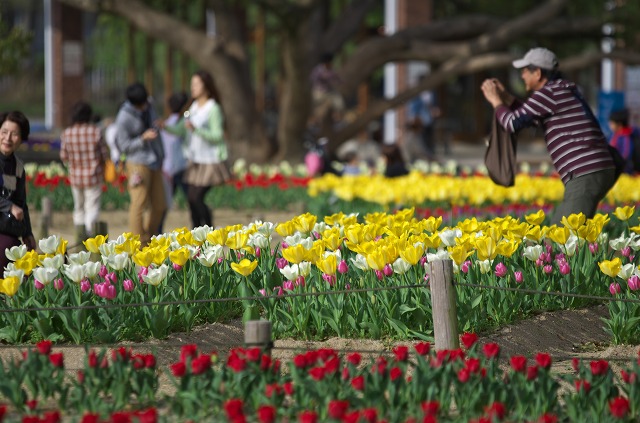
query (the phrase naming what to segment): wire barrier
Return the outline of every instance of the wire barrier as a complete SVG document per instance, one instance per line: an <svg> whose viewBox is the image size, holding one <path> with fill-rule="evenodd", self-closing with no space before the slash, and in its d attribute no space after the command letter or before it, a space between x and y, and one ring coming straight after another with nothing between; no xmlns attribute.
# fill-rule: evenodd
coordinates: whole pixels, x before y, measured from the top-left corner
<svg viewBox="0 0 640 423"><path fill-rule="evenodd" d="M427 283L364 288L354 288L328 291L306 292L288 292L282 295L264 295L203 299L190 299L156 302L142 302L123 304L102 304L74 306L32 307L24 308L0 308L0 313L42 312L87 309L115 309L137 307L153 307L232 302L254 300L281 300L294 297L316 297L321 296L403 290L407 289L430 288L430 284ZM455 286L492 290L517 292L528 295L544 295L585 299L602 302L640 303L640 299L626 298L621 298L614 296L601 296L552 291L546 291L516 287L507 287L459 282L453 282ZM178 348L195 342L164 342L153 345L144 340L144 349L163 348ZM203 340L197 340L198 345L217 346L220 350L238 347L238 343L227 343ZM100 348L137 348L141 347L134 341L125 343L105 344L92 344ZM389 349L379 350L337 349L338 353L389 354ZM13 345L5 344L0 344L0 349L34 348L32 344ZM587 360L591 358L582 356L575 356L553 357L559 361L577 358ZM61 345L56 344L54 348L76 348L89 345L88 344L70 345L65 344ZM631 361L640 357L631 357L627 358L615 357L606 360L611 361ZM300 350L301 348L273 346L272 350ZM308 340L310 343L319 341ZM598 359L594 357L590 359Z"/></svg>

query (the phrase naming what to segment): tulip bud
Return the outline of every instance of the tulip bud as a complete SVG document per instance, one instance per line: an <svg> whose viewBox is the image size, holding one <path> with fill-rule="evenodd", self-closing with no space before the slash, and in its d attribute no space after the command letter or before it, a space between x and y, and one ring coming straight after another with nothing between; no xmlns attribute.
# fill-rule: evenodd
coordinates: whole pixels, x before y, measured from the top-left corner
<svg viewBox="0 0 640 423"><path fill-rule="evenodd" d="M506 266L501 262L497 264L495 270L495 275L500 278L505 277L508 271L508 270Z"/></svg>
<svg viewBox="0 0 640 423"><path fill-rule="evenodd" d="M515 271L514 274L515 279L516 283L522 283L523 281L523 272L521 271Z"/></svg>
<svg viewBox="0 0 640 423"><path fill-rule="evenodd" d="M640 277L637 275L632 275L628 280L628 285L629 289L634 291L640 289Z"/></svg>
<svg viewBox="0 0 640 423"><path fill-rule="evenodd" d="M571 269L571 268L568 262L564 261L559 264L559 268L560 272L562 275L566 275L570 273Z"/></svg>
<svg viewBox="0 0 640 423"><path fill-rule="evenodd" d="M64 287L64 283L62 279L63 278L59 278L55 280L54 280L53 284L55 289L60 290L62 290Z"/></svg>
<svg viewBox="0 0 640 423"><path fill-rule="evenodd" d="M131 279L127 279L123 281L123 289L127 292L129 292L133 290L135 286L132 280Z"/></svg>
<svg viewBox="0 0 640 423"><path fill-rule="evenodd" d="M349 269L347 262L344 259L340 261L337 267L338 272L341 274L347 273Z"/></svg>
<svg viewBox="0 0 640 423"><path fill-rule="evenodd" d="M595 254L598 252L598 243L590 243L589 246L589 250L593 256Z"/></svg>
<svg viewBox="0 0 640 423"><path fill-rule="evenodd" d="M394 272L392 267L390 264L386 264L383 269L383 272L385 276L389 276L393 275Z"/></svg>
<svg viewBox="0 0 640 423"><path fill-rule="evenodd" d="M277 258L276 259L276 265L278 269L283 269L288 263L288 262L285 258L281 257Z"/></svg>
<svg viewBox="0 0 640 423"><path fill-rule="evenodd" d="M41 290L44 289L45 285L41 283L41 282L36 279L34 279L34 285L37 290Z"/></svg>
<svg viewBox="0 0 640 423"><path fill-rule="evenodd" d="M301 275L295 279L295 286L305 286L305 277Z"/></svg>
<svg viewBox="0 0 640 423"><path fill-rule="evenodd" d="M470 260L467 260L463 262L460 268L461 271L466 274L467 273L468 273L470 268L472 264Z"/></svg>
<svg viewBox="0 0 640 423"><path fill-rule="evenodd" d="M553 266L548 264L543 267L543 270L545 274L551 274L553 271Z"/></svg>
<svg viewBox="0 0 640 423"><path fill-rule="evenodd" d="M609 289L610 293L615 296L615 295L620 293L621 291L621 287L619 283L614 283L616 282L612 283L611 282Z"/></svg>
<svg viewBox="0 0 640 423"><path fill-rule="evenodd" d="M384 275L383 272L377 269L375 271L376 277L380 280L384 279Z"/></svg>
<svg viewBox="0 0 640 423"><path fill-rule="evenodd" d="M172 266L175 271L180 271L182 268L182 266L176 263L172 263Z"/></svg>
<svg viewBox="0 0 640 423"><path fill-rule="evenodd" d="M91 290L91 286L90 282L86 279L83 279L80 283L80 288L83 293L88 291Z"/></svg>
<svg viewBox="0 0 640 423"><path fill-rule="evenodd" d="M107 275L108 271L107 267L104 265L102 265L98 274L101 278L103 278Z"/></svg>

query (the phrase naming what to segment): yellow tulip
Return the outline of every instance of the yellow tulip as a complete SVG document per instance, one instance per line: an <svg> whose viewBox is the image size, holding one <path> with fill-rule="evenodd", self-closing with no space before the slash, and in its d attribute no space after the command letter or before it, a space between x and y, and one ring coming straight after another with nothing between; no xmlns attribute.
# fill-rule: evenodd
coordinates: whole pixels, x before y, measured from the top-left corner
<svg viewBox="0 0 640 423"><path fill-rule="evenodd" d="M615 278L620 271L622 267L621 258L617 257L611 260L605 260L598 263L600 268L601 272L611 277Z"/></svg>
<svg viewBox="0 0 640 423"><path fill-rule="evenodd" d="M540 225L544 220L545 216L544 212L541 208L538 212L530 214L525 216L525 220L530 224L536 226Z"/></svg>
<svg viewBox="0 0 640 423"><path fill-rule="evenodd" d="M176 234L176 240L181 246L188 245L198 245L198 244L194 239L192 233L189 231L185 231L187 232L183 232Z"/></svg>
<svg viewBox="0 0 640 423"><path fill-rule="evenodd" d="M335 228L324 231L322 235L322 240L325 247L329 250L334 251L338 249L342 245L343 239L340 233L339 229Z"/></svg>
<svg viewBox="0 0 640 423"><path fill-rule="evenodd" d="M132 259L135 264L142 267L149 267L153 263L154 255L150 248L145 248L137 252L132 256Z"/></svg>
<svg viewBox="0 0 640 423"><path fill-rule="evenodd" d="M540 242L543 237L545 233L542 229L541 227L536 225L537 226L532 226L527 230L525 234L525 238L533 241Z"/></svg>
<svg viewBox="0 0 640 423"><path fill-rule="evenodd" d="M16 276L10 276L4 279L0 279L0 293L13 297L17 292L19 288L21 283L20 279Z"/></svg>
<svg viewBox="0 0 640 423"><path fill-rule="evenodd" d="M516 251L519 247L520 243L515 240L510 240L508 241L504 240L497 244L496 250L498 254L504 257L508 258L512 256Z"/></svg>
<svg viewBox="0 0 640 423"><path fill-rule="evenodd" d="M424 219L419 223L423 226L423 230L429 232L433 233L437 231L438 229L442 224L442 216L438 216L437 218L431 215L428 219Z"/></svg>
<svg viewBox="0 0 640 423"><path fill-rule="evenodd" d="M252 273L256 268L258 264L257 260L252 261L246 258L237 263L231 263L231 268L236 272L241 275L246 277Z"/></svg>
<svg viewBox="0 0 640 423"><path fill-rule="evenodd" d="M357 225L352 225L344 228L344 234L346 239L353 244L360 244L365 242L364 235L363 225L359 224L355 224Z"/></svg>
<svg viewBox="0 0 640 423"><path fill-rule="evenodd" d="M591 220L588 220L585 225L579 228L578 232L578 236L583 239L591 243L595 242L600 234L602 229L598 224Z"/></svg>
<svg viewBox="0 0 640 423"><path fill-rule="evenodd" d="M276 226L275 230L280 236L284 237L293 235L295 232L294 224L291 220L287 222L281 223Z"/></svg>
<svg viewBox="0 0 640 423"><path fill-rule="evenodd" d="M448 251L451 258L456 264L456 265L461 266L468 257L473 254L473 250L468 250L467 245L455 245L457 246L449 247Z"/></svg>
<svg viewBox="0 0 640 423"><path fill-rule="evenodd" d="M319 241L314 242L311 248L306 251L306 261L314 262L321 258L325 252L325 248L324 244L321 240L317 240Z"/></svg>
<svg viewBox="0 0 640 423"><path fill-rule="evenodd" d="M324 222L328 225L332 226L337 225L339 224L344 226L343 220L346 216L343 212L339 212L332 215L324 217Z"/></svg>
<svg viewBox="0 0 640 423"><path fill-rule="evenodd" d="M316 267L322 271L322 273L329 275L335 275L337 268L337 258L334 254L330 254L325 257L317 260L315 262Z"/></svg>
<svg viewBox="0 0 640 423"><path fill-rule="evenodd" d="M547 237L558 244L562 245L566 244L568 239L571 234L569 228L565 226L561 227L556 226L551 228L547 234Z"/></svg>
<svg viewBox="0 0 640 423"><path fill-rule="evenodd" d="M25 275L29 276L34 268L40 265L40 258L38 253L34 250L28 252L21 258L15 262L15 267L20 270L24 271Z"/></svg>
<svg viewBox="0 0 640 423"><path fill-rule="evenodd" d="M621 221L626 221L632 217L635 211L635 207L633 206L626 206L622 207L617 207L614 211L614 215Z"/></svg>
<svg viewBox="0 0 640 423"><path fill-rule="evenodd" d="M476 239L476 251L478 256L478 260L484 261L485 260L493 260L497 255L497 245L494 239L490 236L483 236Z"/></svg>
<svg viewBox="0 0 640 423"><path fill-rule="evenodd" d="M566 227L575 233L586 221L586 216L582 212L577 214L571 214L567 217L568 216L562 216L561 223Z"/></svg>
<svg viewBox="0 0 640 423"><path fill-rule="evenodd" d="M182 248L169 252L169 258L173 264L180 266L184 266L187 261L189 260L190 256L190 252L186 247L182 247Z"/></svg>
<svg viewBox="0 0 640 423"><path fill-rule="evenodd" d="M56 252L56 254L63 255L66 253L68 242L66 239L61 239L57 249Z"/></svg>
<svg viewBox="0 0 640 423"><path fill-rule="evenodd" d="M292 263L297 264L303 261L306 261L308 255L307 251L302 244L297 244L299 245L290 246L282 250L282 255L288 262Z"/></svg>
<svg viewBox="0 0 640 423"><path fill-rule="evenodd" d="M219 228L212 231L207 234L207 241L214 245L218 245L225 246L227 240L229 232L227 228Z"/></svg>
<svg viewBox="0 0 640 423"><path fill-rule="evenodd" d="M136 236L131 236L126 238L124 242L120 244L115 246L115 254L119 254L124 252L131 256L140 250L141 243L139 240L139 235L134 235Z"/></svg>
<svg viewBox="0 0 640 423"><path fill-rule="evenodd" d="M310 213L305 213L294 218L292 221L294 228L298 231L306 234L310 234L313 230L317 221L317 217Z"/></svg>
<svg viewBox="0 0 640 423"><path fill-rule="evenodd" d="M108 234L107 236L101 235L96 235L95 237L87 239L83 243L88 252L95 253L99 253L99 247L105 243L108 238Z"/></svg>
<svg viewBox="0 0 640 423"><path fill-rule="evenodd" d="M438 231L426 236L424 243L426 248L431 248L436 249L440 246L442 241L439 235L438 236Z"/></svg>
<svg viewBox="0 0 640 423"><path fill-rule="evenodd" d="M244 249L247 245L249 238L249 234L245 232L241 231L236 231L233 235L228 238L226 242L226 246L233 250L239 250Z"/></svg>
<svg viewBox="0 0 640 423"><path fill-rule="evenodd" d="M366 255L367 264L373 269L378 270L383 270L385 265L389 262L386 262L383 254L380 250L376 250Z"/></svg>

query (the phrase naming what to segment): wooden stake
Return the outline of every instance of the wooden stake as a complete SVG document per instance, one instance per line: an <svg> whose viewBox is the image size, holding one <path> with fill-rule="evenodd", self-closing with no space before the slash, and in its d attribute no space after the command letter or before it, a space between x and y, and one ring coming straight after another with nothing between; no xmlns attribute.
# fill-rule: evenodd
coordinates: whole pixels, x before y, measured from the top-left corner
<svg viewBox="0 0 640 423"><path fill-rule="evenodd" d="M272 337L272 326L270 321L266 320L250 320L245 323L245 331L244 342L246 347L259 347L267 354L271 355L271 349L273 346Z"/></svg>
<svg viewBox="0 0 640 423"><path fill-rule="evenodd" d="M429 280L431 293L432 309L434 328L435 346L436 350L450 349L457 349L460 347L459 343L457 325L456 294L455 289L452 283L453 279L452 275L453 271L452 260L438 260L430 263Z"/></svg>

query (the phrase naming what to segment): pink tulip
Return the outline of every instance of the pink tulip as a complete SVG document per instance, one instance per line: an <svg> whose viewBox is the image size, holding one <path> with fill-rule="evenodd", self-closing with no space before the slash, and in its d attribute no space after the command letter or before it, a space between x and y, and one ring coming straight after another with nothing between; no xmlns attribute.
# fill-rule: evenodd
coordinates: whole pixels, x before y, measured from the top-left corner
<svg viewBox="0 0 640 423"><path fill-rule="evenodd" d="M265 289L259 289L259 293L263 296L267 296L266 291Z"/></svg>
<svg viewBox="0 0 640 423"><path fill-rule="evenodd" d="M508 270L506 266L501 262L497 264L495 270L495 275L500 278L505 277L508 271Z"/></svg>
<svg viewBox="0 0 640 423"><path fill-rule="evenodd" d="M562 275L566 275L570 273L571 272L571 268L568 262L564 261L563 260L560 264L559 262L559 270Z"/></svg>
<svg viewBox="0 0 640 423"><path fill-rule="evenodd" d="M281 257L277 258L276 259L276 265L278 269L283 269L288 263L288 262L285 258Z"/></svg>
<svg viewBox="0 0 640 423"><path fill-rule="evenodd" d="M544 261L539 257L535 262L535 263L537 267L542 267L544 265Z"/></svg>
<svg viewBox="0 0 640 423"><path fill-rule="evenodd" d="M64 283L62 279L63 278L59 278L55 280L54 280L53 284L55 289L60 290L62 290L64 287Z"/></svg>
<svg viewBox="0 0 640 423"><path fill-rule="evenodd" d="M41 283L41 282L36 279L34 279L34 285L37 290L41 290L44 289L45 285Z"/></svg>
<svg viewBox="0 0 640 423"><path fill-rule="evenodd" d="M470 260L467 260L462 263L461 268L460 268L463 273L468 273L469 269L470 269L472 264Z"/></svg>
<svg viewBox="0 0 640 423"><path fill-rule="evenodd" d="M593 255L597 253L599 248L598 245L598 243L590 243L589 246L589 250L591 253Z"/></svg>
<svg viewBox="0 0 640 423"><path fill-rule="evenodd" d="M640 277L637 275L632 275L627 281L629 289L633 291L640 289Z"/></svg>
<svg viewBox="0 0 640 423"><path fill-rule="evenodd" d="M104 277L105 281L109 281L110 283L115 284L117 281L117 276L115 272L109 272L111 273L107 273Z"/></svg>
<svg viewBox="0 0 640 423"><path fill-rule="evenodd" d="M427 263L427 259L426 256L422 256L419 261L420 266L422 267Z"/></svg>
<svg viewBox="0 0 640 423"><path fill-rule="evenodd" d="M375 271L376 278L380 280L384 279L384 273L381 271L377 269Z"/></svg>
<svg viewBox="0 0 640 423"><path fill-rule="evenodd" d="M349 269L347 262L344 259L340 261L337 267L338 272L341 274L347 273Z"/></svg>
<svg viewBox="0 0 640 423"><path fill-rule="evenodd" d="M613 283L611 283L609 289L610 293L615 296L617 294L621 293L621 287L619 283L615 282Z"/></svg>
<svg viewBox="0 0 640 423"><path fill-rule="evenodd" d="M515 271L514 274L515 279L516 283L523 283L524 276L522 271Z"/></svg>
<svg viewBox="0 0 640 423"><path fill-rule="evenodd" d="M107 267L104 265L102 265L98 274L101 278L103 278L107 275L108 271Z"/></svg>
<svg viewBox="0 0 640 423"><path fill-rule="evenodd" d="M255 256L259 258L261 255L261 251L260 247L256 247L255 250Z"/></svg>
<svg viewBox="0 0 640 423"><path fill-rule="evenodd" d="M543 270L545 274L551 274L553 271L553 266L549 264L545 265L544 264Z"/></svg>
<svg viewBox="0 0 640 423"><path fill-rule="evenodd" d="M276 294L278 296L282 296L283 294L283 290L281 286L277 286L279 287L273 288L277 291Z"/></svg>
<svg viewBox="0 0 640 423"><path fill-rule="evenodd" d="M133 290L135 286L132 280L131 279L127 279L123 281L123 287L124 291L129 292Z"/></svg>
<svg viewBox="0 0 640 423"><path fill-rule="evenodd" d="M631 253L631 248L629 246L625 246L620 250L621 254L625 257L629 257Z"/></svg>
<svg viewBox="0 0 640 423"><path fill-rule="evenodd" d="M287 243L283 241L281 244L281 249L285 249L289 247L288 243Z"/></svg>
<svg viewBox="0 0 640 423"><path fill-rule="evenodd" d="M324 280L332 287L335 285L336 281L336 276L334 275L324 274L323 272L322 276L323 280Z"/></svg>
<svg viewBox="0 0 640 423"><path fill-rule="evenodd" d="M183 266L180 265L176 263L172 263L172 266L175 271L179 271L182 270Z"/></svg>
<svg viewBox="0 0 640 423"><path fill-rule="evenodd" d="M390 264L386 264L383 269L383 272L385 276L389 276L393 275L394 272L392 267Z"/></svg>
<svg viewBox="0 0 640 423"><path fill-rule="evenodd" d="M305 285L305 277L301 275L295 279L295 285L296 287L300 286L304 287Z"/></svg>
<svg viewBox="0 0 640 423"><path fill-rule="evenodd" d="M294 288L294 284L292 281L288 281L288 280L283 282L282 287L285 291L292 291Z"/></svg>
<svg viewBox="0 0 640 423"><path fill-rule="evenodd" d="M80 283L80 288L83 293L91 290L91 285L89 281L87 279L83 279Z"/></svg>

